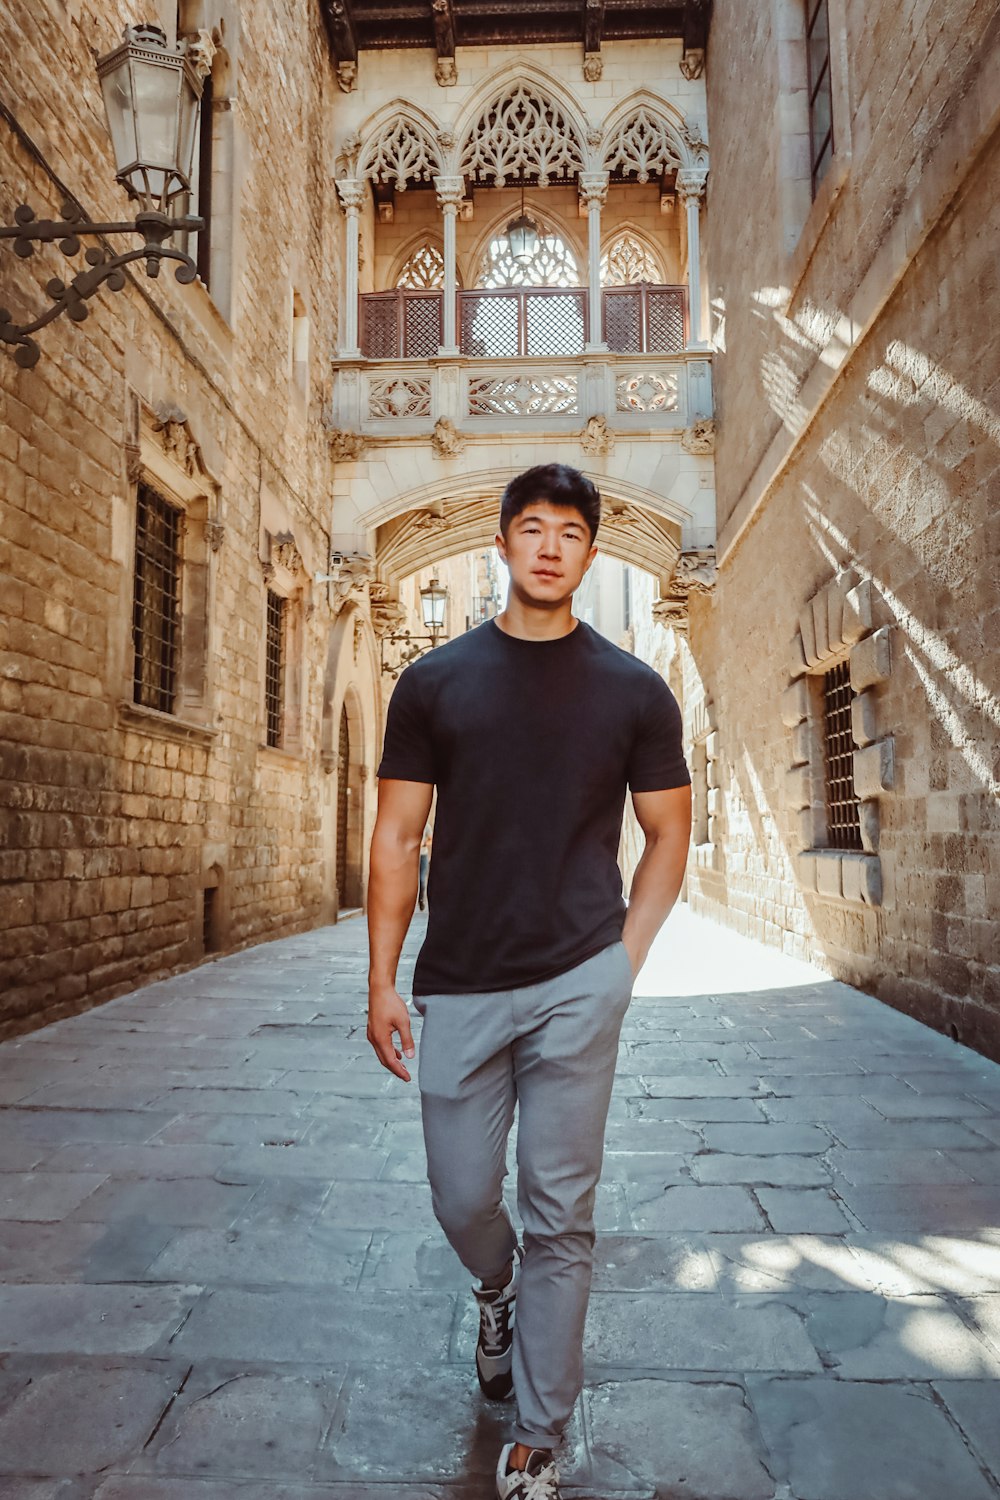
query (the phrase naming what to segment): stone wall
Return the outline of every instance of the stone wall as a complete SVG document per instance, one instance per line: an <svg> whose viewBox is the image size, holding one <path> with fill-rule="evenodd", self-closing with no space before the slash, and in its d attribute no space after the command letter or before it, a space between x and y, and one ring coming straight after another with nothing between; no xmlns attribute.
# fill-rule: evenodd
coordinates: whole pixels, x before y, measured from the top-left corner
<svg viewBox="0 0 1000 1500"><path fill-rule="evenodd" d="M25 371L0 349L0 570L3 574L0 775L4 836L0 844L0 1036L46 1021L202 958L204 888L216 889L207 946L222 950L302 928L334 912L336 726L351 674L369 685L357 693L357 739L367 735L369 769L380 713L365 626L342 652L331 636L333 591L309 581L328 562L330 459L319 413L329 400L337 301L340 221L329 180L325 147L337 98L318 7L206 2L182 7L185 28L211 30L224 46L215 63L218 148L232 165L229 201L219 200L211 290L136 274L121 293L101 292L82 326L63 319L40 333L41 361ZM10 117L0 118L0 209L6 224L22 199L55 218L68 188L97 220L125 217L125 195L117 185L92 56L110 50L133 15L124 5L13 0L0 17ZM130 709L132 584L137 480L145 474L187 507L185 609L197 614L184 645L185 700L174 717ZM295 543L283 556L297 614L292 743L280 750L262 748L265 567L282 532ZM17 318L44 303L43 282L68 264L51 246L30 263L17 260L3 247L4 292ZM309 359L296 371L291 347L293 293L309 323Z"/></svg>
<svg viewBox="0 0 1000 1500"><path fill-rule="evenodd" d="M716 9L707 70L714 153L709 202L730 204L740 233L712 235L708 253L712 294L725 314L725 347L715 366L720 425L716 461L720 502L719 579L714 598L691 601L691 662L717 710L722 833L712 868L691 871L695 906L799 954L994 1055L1000 1055L1000 671L1000 601L996 585L1000 343L990 311L997 298L996 238L1000 225L998 29L995 8L971 3L913 7L832 5L835 133L838 92L851 100L848 138L796 239L781 218L777 172L784 106L777 85L791 7L780 3L763 12ZM856 788L862 800L862 867L828 856L810 769L819 672L846 658L851 660ZM757 95L726 86L736 57ZM802 645L819 618L828 636L811 658ZM860 616L843 614L852 592Z"/></svg>

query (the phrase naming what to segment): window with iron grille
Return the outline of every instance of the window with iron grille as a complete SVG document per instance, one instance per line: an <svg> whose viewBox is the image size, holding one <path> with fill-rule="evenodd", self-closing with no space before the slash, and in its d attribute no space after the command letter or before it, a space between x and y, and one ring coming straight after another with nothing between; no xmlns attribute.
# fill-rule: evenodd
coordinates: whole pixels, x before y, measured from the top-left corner
<svg viewBox="0 0 1000 1500"><path fill-rule="evenodd" d="M266 745L278 748L282 743L284 726L285 624L286 599L268 589L267 598L265 677Z"/></svg>
<svg viewBox="0 0 1000 1500"><path fill-rule="evenodd" d="M851 714L850 664L846 659L823 675L823 712L824 774L828 843L833 849L862 849L859 816L859 803L855 793L853 771L853 740Z"/></svg>
<svg viewBox="0 0 1000 1500"><path fill-rule="evenodd" d="M133 635L134 655L133 698L137 704L171 714L174 710L179 662L182 509L173 505L146 484L140 482L137 493L137 513L133 600Z"/></svg>
<svg viewBox="0 0 1000 1500"><path fill-rule="evenodd" d="M806 46L808 63L809 116L812 194L814 198L820 182L828 167L833 151L832 110L830 60L830 38L827 0L807 0Z"/></svg>

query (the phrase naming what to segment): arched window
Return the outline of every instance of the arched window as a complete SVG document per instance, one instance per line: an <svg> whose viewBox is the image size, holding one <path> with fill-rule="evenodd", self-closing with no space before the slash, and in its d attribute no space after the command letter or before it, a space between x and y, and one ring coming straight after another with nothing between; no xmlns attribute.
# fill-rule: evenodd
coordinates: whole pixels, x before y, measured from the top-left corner
<svg viewBox="0 0 1000 1500"><path fill-rule="evenodd" d="M608 246L601 257L600 272L602 285L629 285L643 282L662 283L664 279L662 267L652 249L636 236L628 231L622 231Z"/></svg>
<svg viewBox="0 0 1000 1500"><path fill-rule="evenodd" d="M532 215L539 231L536 251L530 263L522 264L512 256L505 231L501 231L492 238L483 254L476 283L481 288L516 287L520 286L567 287L581 285L576 258L573 251L558 232L540 222L536 215Z"/></svg>
<svg viewBox="0 0 1000 1500"><path fill-rule="evenodd" d="M410 253L400 271L396 281L397 287L420 290L441 290L444 285L444 262L441 250L434 244L426 243L419 246Z"/></svg>

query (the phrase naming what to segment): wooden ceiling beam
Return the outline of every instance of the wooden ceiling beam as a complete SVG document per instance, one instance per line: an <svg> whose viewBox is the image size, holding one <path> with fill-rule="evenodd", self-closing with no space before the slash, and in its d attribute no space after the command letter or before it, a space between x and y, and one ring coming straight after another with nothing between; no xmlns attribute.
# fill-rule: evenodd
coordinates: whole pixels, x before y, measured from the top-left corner
<svg viewBox="0 0 1000 1500"><path fill-rule="evenodd" d="M351 7L350 0L320 0L321 10L331 49L336 63L357 63L358 55L358 45L357 32Z"/></svg>
<svg viewBox="0 0 1000 1500"><path fill-rule="evenodd" d="M434 30L434 40L438 59L455 57L456 45L455 18L453 0L431 0Z"/></svg>
<svg viewBox="0 0 1000 1500"><path fill-rule="evenodd" d="M584 54L600 54L603 36L605 16L605 0L584 0Z"/></svg>

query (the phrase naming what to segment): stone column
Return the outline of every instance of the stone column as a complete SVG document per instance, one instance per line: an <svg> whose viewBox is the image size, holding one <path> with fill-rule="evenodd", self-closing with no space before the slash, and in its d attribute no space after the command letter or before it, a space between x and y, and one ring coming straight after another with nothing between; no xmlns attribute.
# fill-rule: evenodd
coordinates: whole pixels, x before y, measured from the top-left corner
<svg viewBox="0 0 1000 1500"><path fill-rule="evenodd" d="M702 337L701 322L700 253L700 204L705 190L706 172L696 169L680 169L677 174L677 192L686 209L689 304L689 349L703 349L708 346Z"/></svg>
<svg viewBox="0 0 1000 1500"><path fill-rule="evenodd" d="M463 176L439 176L434 179L438 204L443 214L443 247L444 269L442 336L440 355L451 357L458 355L456 318L457 285L456 262L456 224L458 212L464 197L465 188Z"/></svg>
<svg viewBox="0 0 1000 1500"><path fill-rule="evenodd" d="M606 199L609 179L607 173L580 173L579 184L580 196L588 210L588 275L589 297L589 337L586 347L588 352L606 352L607 346L603 338L600 265L601 225L601 210Z"/></svg>
<svg viewBox="0 0 1000 1500"><path fill-rule="evenodd" d="M346 359L358 359L361 353L358 340L359 282L359 248L360 232L359 213L366 184L364 179L344 179L336 182L337 191L346 214L346 256L345 311L344 325L340 342L340 355Z"/></svg>

